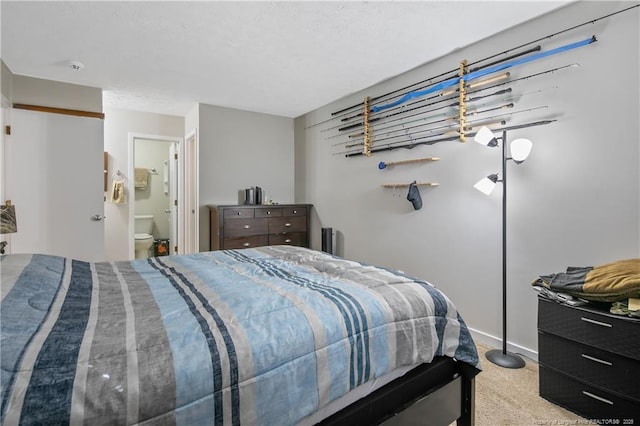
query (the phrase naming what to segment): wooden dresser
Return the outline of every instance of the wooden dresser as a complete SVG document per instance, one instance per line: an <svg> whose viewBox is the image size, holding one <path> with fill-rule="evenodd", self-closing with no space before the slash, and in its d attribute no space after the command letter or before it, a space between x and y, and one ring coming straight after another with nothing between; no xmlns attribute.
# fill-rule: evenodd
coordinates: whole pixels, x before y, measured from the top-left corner
<svg viewBox="0 0 640 426"><path fill-rule="evenodd" d="M539 396L589 419L608 422L599 424L640 425L640 320L611 314L607 310L584 306L574 307L560 304L539 296L538 315L539 371Z"/></svg>
<svg viewBox="0 0 640 426"><path fill-rule="evenodd" d="M231 249L287 244L305 247L309 247L309 234L310 212L312 205L307 204L279 205L210 205L210 250Z"/></svg>

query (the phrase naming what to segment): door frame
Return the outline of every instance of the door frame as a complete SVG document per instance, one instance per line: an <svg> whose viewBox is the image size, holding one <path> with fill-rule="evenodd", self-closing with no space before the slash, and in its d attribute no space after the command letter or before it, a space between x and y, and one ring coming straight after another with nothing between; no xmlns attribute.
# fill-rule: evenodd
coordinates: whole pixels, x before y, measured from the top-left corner
<svg viewBox="0 0 640 426"><path fill-rule="evenodd" d="M151 140L173 142L177 144L178 162L177 181L178 195L177 199L178 203L178 213L184 210L185 199L184 188L184 171L185 167L184 158L184 138L168 136L129 132L128 135L128 168L127 191L129 195L128 228L128 255L129 259L135 259L135 246L134 242L135 228L135 186L134 172L135 164L135 140ZM180 251L180 241L185 230L180 224L184 222L178 218L178 248Z"/></svg>
<svg viewBox="0 0 640 426"><path fill-rule="evenodd" d="M179 232L178 242L179 246L178 254L196 253L200 251L199 242L199 152L198 132L196 128L186 134L185 138L184 149L182 154L184 169L183 175L184 181L183 192L186 198L182 207L179 211L183 213L179 217L179 226L183 232Z"/></svg>

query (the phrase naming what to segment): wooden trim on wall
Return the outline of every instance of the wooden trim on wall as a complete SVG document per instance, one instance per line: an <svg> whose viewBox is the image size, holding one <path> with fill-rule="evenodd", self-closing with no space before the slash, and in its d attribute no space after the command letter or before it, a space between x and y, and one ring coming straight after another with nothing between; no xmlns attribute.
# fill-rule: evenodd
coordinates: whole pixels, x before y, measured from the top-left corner
<svg viewBox="0 0 640 426"><path fill-rule="evenodd" d="M33 105L14 103L12 108L20 109L43 112L60 114L95 118L104 119L105 115L104 113L93 112L77 110L49 107Z"/></svg>

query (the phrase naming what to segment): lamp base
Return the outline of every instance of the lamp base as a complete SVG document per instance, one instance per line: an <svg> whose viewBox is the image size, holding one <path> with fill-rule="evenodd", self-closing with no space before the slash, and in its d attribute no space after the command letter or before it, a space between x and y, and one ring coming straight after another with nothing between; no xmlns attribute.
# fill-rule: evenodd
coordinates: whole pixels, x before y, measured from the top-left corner
<svg viewBox="0 0 640 426"><path fill-rule="evenodd" d="M501 350L495 349L486 352L486 358L491 362L501 367L514 369L521 368L525 366L525 362L520 356L510 352L505 353Z"/></svg>

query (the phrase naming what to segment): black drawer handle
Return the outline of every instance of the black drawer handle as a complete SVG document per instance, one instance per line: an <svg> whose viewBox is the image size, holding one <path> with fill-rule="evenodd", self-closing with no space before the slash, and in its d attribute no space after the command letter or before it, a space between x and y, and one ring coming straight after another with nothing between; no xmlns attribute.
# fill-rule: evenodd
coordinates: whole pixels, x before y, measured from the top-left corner
<svg viewBox="0 0 640 426"><path fill-rule="evenodd" d="M591 393L587 391L582 391L583 394L590 397L594 399L608 404L613 406L614 405L613 401L600 397Z"/></svg>
<svg viewBox="0 0 640 426"><path fill-rule="evenodd" d="M583 317L581 317L581 320L589 323L605 327L607 327L611 328L613 326L610 324L598 321Z"/></svg>
<svg viewBox="0 0 640 426"><path fill-rule="evenodd" d="M582 357L589 360L603 364L608 366L612 366L613 365L611 362L599 359L585 354L581 354Z"/></svg>

